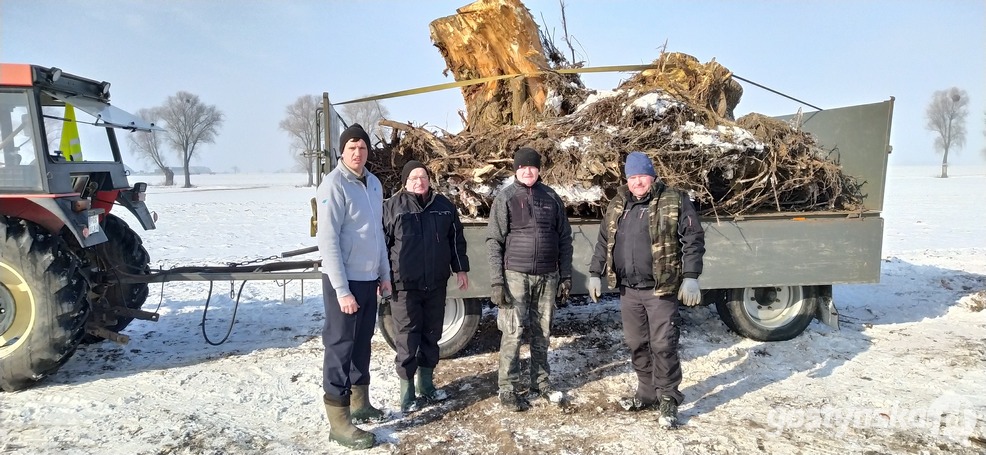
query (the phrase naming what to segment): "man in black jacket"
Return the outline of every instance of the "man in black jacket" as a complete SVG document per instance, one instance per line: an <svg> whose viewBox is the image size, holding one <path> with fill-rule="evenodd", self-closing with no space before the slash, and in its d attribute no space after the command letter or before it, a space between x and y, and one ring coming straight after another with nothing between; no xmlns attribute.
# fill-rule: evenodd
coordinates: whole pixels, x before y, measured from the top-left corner
<svg viewBox="0 0 986 455"><path fill-rule="evenodd" d="M601 275L606 274L610 288L619 289L621 313L625 340L631 350L631 361L638 378L635 396L621 400L625 409L636 411L658 406L660 424L668 429L677 427L677 407L684 398L678 387L683 379L678 350L681 320L678 310L679 300L690 307L702 303L698 278L703 268L704 232L694 206L687 194L667 187L657 179L651 159L641 152L631 152L626 159L625 168L628 183L618 189L617 195L611 200L600 226L598 239L590 265L589 294L596 302L601 292Z"/></svg>
<svg viewBox="0 0 986 455"><path fill-rule="evenodd" d="M447 394L433 385L433 374L439 360L438 340L442 337L447 284L451 272L455 272L459 289L467 290L469 266L463 230L454 205L445 197L431 190L428 172L421 162L412 160L403 167L401 178L403 188L384 203L384 227L393 278L394 300L391 307L394 324L398 331L394 340L397 352L395 363L401 382L401 408L404 413L414 412L418 407L417 399L419 395L430 402L445 400Z"/></svg>
<svg viewBox="0 0 986 455"><path fill-rule="evenodd" d="M502 333L501 340L498 377L499 401L506 410L523 411L523 400L518 396L520 379L519 354L521 335L528 324L531 331L530 349L531 353L530 384L532 395L557 403L564 397L551 388L547 352L556 295L566 300L571 287L573 246L571 230L562 200L553 190L541 182L539 176L541 157L534 149L521 148L514 155L515 181L498 193L494 200L489 219L487 241L491 271L491 301L499 307L497 323Z"/></svg>

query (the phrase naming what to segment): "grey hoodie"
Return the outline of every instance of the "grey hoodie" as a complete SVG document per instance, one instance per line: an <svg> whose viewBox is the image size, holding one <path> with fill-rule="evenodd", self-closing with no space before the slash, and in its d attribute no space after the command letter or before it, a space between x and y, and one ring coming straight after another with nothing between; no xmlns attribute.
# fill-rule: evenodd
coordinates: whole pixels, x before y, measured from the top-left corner
<svg viewBox="0 0 986 455"><path fill-rule="evenodd" d="M382 221L382 187L380 181L365 168L366 185L359 181L356 175L341 162L325 178L316 191L317 213L317 241L322 260L322 269L339 297L350 295L349 281L373 281L390 279L390 269Z"/></svg>

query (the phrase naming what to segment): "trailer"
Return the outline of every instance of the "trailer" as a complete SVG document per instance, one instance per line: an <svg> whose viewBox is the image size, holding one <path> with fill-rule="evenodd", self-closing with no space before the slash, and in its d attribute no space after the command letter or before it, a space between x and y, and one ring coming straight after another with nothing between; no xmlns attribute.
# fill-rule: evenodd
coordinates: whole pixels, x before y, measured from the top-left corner
<svg viewBox="0 0 986 455"><path fill-rule="evenodd" d="M847 174L862 182L865 195L862 209L854 212L785 212L756 214L717 219L704 218L706 250L704 271L700 279L703 292L703 305L715 305L719 316L726 326L741 336L761 341L782 341L791 339L802 333L814 319L838 329L838 313L832 297L832 285L878 283L880 279L884 220L882 216L894 98L881 102L798 114L805 130L815 135L824 149L833 150L833 156ZM486 224L482 222L463 222L471 268L469 291L459 291L450 279L440 353L443 358L453 356L467 345L476 333L490 287L486 240ZM588 270L599 229L599 220L572 219L574 256L572 295L587 294ZM385 301L379 308L378 324L384 337L392 347L396 331ZM793 114L779 119L792 120Z"/></svg>

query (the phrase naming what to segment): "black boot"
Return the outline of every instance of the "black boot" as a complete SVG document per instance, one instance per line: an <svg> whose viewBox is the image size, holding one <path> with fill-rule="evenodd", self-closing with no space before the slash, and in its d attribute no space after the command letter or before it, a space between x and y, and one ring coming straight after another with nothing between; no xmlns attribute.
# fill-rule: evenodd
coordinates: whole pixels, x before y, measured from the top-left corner
<svg viewBox="0 0 986 455"><path fill-rule="evenodd" d="M672 397L666 395L662 395L659 401L659 414L658 421L661 426L666 429L674 429L678 428L679 424L677 417L678 413L676 400Z"/></svg>

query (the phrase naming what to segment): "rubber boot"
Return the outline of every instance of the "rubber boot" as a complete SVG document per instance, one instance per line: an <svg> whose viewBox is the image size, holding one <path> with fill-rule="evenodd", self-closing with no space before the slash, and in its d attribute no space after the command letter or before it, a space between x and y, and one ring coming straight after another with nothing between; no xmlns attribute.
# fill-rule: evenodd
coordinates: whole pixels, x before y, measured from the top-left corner
<svg viewBox="0 0 986 455"><path fill-rule="evenodd" d="M401 410L405 415L420 410L417 402L417 398L415 394L415 388L413 380L400 379L400 394Z"/></svg>
<svg viewBox="0 0 986 455"><path fill-rule="evenodd" d="M417 389L420 393L421 396L431 402L443 401L448 397L445 391L436 389L433 382L433 377L434 369L432 368L418 367L417 384Z"/></svg>
<svg viewBox="0 0 986 455"><path fill-rule="evenodd" d="M373 433L360 429L353 424L348 404L331 402L327 397L323 397L327 416L329 421L330 428L329 439L347 448L359 450L368 449L374 446L376 441Z"/></svg>
<svg viewBox="0 0 986 455"><path fill-rule="evenodd" d="M369 399L368 385L351 385L351 403L350 408L353 422L358 424L360 423L377 422L385 420L384 412L372 406Z"/></svg>

